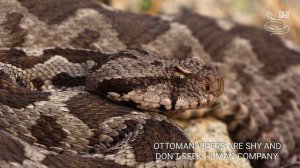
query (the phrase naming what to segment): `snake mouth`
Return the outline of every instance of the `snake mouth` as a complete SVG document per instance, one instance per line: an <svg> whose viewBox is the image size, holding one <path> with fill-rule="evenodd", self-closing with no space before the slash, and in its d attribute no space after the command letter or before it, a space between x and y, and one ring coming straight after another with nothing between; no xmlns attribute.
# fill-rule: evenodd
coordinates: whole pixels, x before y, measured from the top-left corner
<svg viewBox="0 0 300 168"><path fill-rule="evenodd" d="M123 95L113 92L108 92L107 95L108 98L114 101L132 103L130 104L135 104L135 108L142 109L140 110L156 111L160 112L171 111L178 111L191 109L195 109L205 107L214 103L216 98L216 94L213 93L204 95L199 98L190 99L186 98L179 98L175 101L172 101L170 98L166 97L162 98L158 96L155 96L151 97L143 95L136 91L132 91L132 92ZM222 92L223 88L221 86L218 92ZM222 86L223 82L219 82Z"/></svg>
<svg viewBox="0 0 300 168"><path fill-rule="evenodd" d="M121 96L120 94L113 92L108 92L108 98L114 101L123 102L130 102L134 103L136 108L144 110L155 111L161 112L172 111L177 111L184 110L193 109L201 107L209 101L209 98L204 99L200 102L196 99L192 101L188 101L185 99L178 99L174 104L171 99L167 97L162 98L156 97L158 99L152 98L148 98L140 94L134 94L137 93L133 91L131 93L124 95Z"/></svg>

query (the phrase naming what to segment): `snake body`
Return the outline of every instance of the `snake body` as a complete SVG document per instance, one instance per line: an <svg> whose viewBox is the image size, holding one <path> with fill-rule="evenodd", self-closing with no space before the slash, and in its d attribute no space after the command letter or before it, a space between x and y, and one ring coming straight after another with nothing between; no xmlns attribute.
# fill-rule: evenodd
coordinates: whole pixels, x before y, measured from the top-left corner
<svg viewBox="0 0 300 168"><path fill-rule="evenodd" d="M0 95L0 162L3 167L172 167L193 167L194 160L179 158L163 160L155 160L155 153L193 153L192 149L153 149L153 143L160 142L189 143L188 139L177 125L170 119L163 115L164 111L180 111L186 109L203 107L209 105L207 115L212 115L228 124L228 129L234 141L243 142L279 142L283 147L277 150L281 158L277 160L253 160L252 165L256 167L279 167L299 161L300 156L299 152L300 84L300 56L298 47L275 36L270 37L267 32L256 28L237 24L228 21L218 20L195 14L186 14L175 16L157 16L139 15L110 9L93 0L44 0L12 0L6 2L0 1L1 16L0 47ZM213 104L216 99L223 92L223 79L225 84L223 95ZM274 152L271 150L257 150L250 152Z"/></svg>
<svg viewBox="0 0 300 168"><path fill-rule="evenodd" d="M97 158L89 164L104 167L110 164L136 167L143 166L147 167L158 166L192 166L193 160L182 160L178 158L161 162L155 162L155 154L160 152L153 149L154 143L159 141L162 133L168 135L160 141L189 142L180 129L171 121L160 114L144 113L120 106L111 108L115 104L106 104L106 98L110 99L119 104L130 106L136 109L152 111L175 111L202 107L213 103L223 90L223 80L219 73L211 66L205 64L197 58L188 58L180 61L167 59L157 53L146 50L127 50L112 54L106 54L98 51L74 49L64 49L58 48L44 49L39 53L27 48L13 48L0 51L1 87L1 110L3 118L1 122L2 130L21 139L25 142L61 154L55 157L61 158L75 155L72 161L79 157L85 163L89 163L91 158ZM69 167L73 164L70 159L56 162L55 167ZM176 152L184 153L183 149ZM99 99L96 95L103 97L103 99ZM144 154L135 153L139 151ZM41 162L46 162L46 158Z"/></svg>

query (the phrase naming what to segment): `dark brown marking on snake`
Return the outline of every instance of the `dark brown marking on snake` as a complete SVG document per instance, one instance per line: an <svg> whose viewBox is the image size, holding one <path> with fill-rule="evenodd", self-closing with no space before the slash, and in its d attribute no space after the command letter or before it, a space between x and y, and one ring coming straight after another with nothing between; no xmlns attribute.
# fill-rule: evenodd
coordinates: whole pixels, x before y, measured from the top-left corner
<svg viewBox="0 0 300 168"><path fill-rule="evenodd" d="M105 119L114 117L118 116L122 116L128 114L132 111L132 108L121 106L118 105L104 100L100 97L96 95L86 94L80 94L71 98L67 101L65 103L70 111L70 113L81 120L85 123L91 128L94 129L98 128L98 123L102 123Z"/></svg>
<svg viewBox="0 0 300 168"><path fill-rule="evenodd" d="M270 36L266 31L254 28L249 26L239 25L230 30L230 33L243 38L250 40L253 50L257 54L257 58L265 65L261 70L268 76L273 77L281 73L286 71L288 67L295 65L300 64L300 54L295 51L286 48L282 41L280 40L278 36Z"/></svg>
<svg viewBox="0 0 300 168"><path fill-rule="evenodd" d="M133 130L136 130L137 129L138 121L134 120L125 120L123 124L126 126L125 129L119 130L119 134L116 136L111 137L115 140L113 144L114 145L116 145L116 143L121 141L127 137L130 133L131 131L131 133L135 131Z"/></svg>
<svg viewBox="0 0 300 168"><path fill-rule="evenodd" d="M138 162L146 162L155 161L156 159L156 153L193 153L193 149L167 149L164 145L164 147L158 149L154 149L154 143L161 142L183 143L189 143L189 141L186 136L185 137L183 133L178 133L178 128L177 128L173 125L170 123L163 120L164 121L159 121L152 119L147 119L145 124L143 125L145 134L140 134L136 140L132 142L130 142L130 145L133 146L135 155Z"/></svg>
<svg viewBox="0 0 300 168"><path fill-rule="evenodd" d="M44 86L44 82L41 78L37 77L39 78L35 78L30 81L32 82L34 87L38 90L41 91L43 84Z"/></svg>
<svg viewBox="0 0 300 168"><path fill-rule="evenodd" d="M237 64L233 66L233 68L237 74L238 76L237 75L237 80L240 82L244 92L247 94L250 94L251 88L253 86L254 82L253 76L245 72L244 70L245 65L239 64Z"/></svg>
<svg viewBox="0 0 300 168"><path fill-rule="evenodd" d="M58 123L57 119L53 116L51 116L41 115L39 119L37 120L35 125L34 125L30 128L32 136L33 136L37 139L37 143L44 145L48 147L54 146L60 146L60 142L61 142L67 137L67 133L63 130L63 125L59 123Z"/></svg>
<svg viewBox="0 0 300 168"><path fill-rule="evenodd" d="M107 9L102 8L98 10L98 11L103 14L109 19L111 20L111 23L113 27L118 33L118 38L129 48L141 48L141 44L146 44L153 40L158 36L162 34L170 29L170 26L168 22L161 19L159 17L146 15L136 15L132 13L124 12L121 11L115 12L107 10ZM136 25L138 22L139 26Z"/></svg>
<svg viewBox="0 0 300 168"><path fill-rule="evenodd" d="M93 72L102 67L102 65L109 61L110 61L123 58L127 58L138 59L138 57L132 53L128 52L128 50L124 50L126 51L120 51L120 52L108 55L102 60L102 62L99 61L88 70L91 72Z"/></svg>
<svg viewBox="0 0 300 168"><path fill-rule="evenodd" d="M269 115L267 116L270 122L270 123L256 123L260 130L257 134L257 135L251 137L251 139L258 139L258 137L261 137L263 132L265 131L269 131L274 127L275 127L274 123L271 122L272 121L281 120L282 116L287 115L288 112L289 114L289 111L293 111L293 106L291 102L291 100L295 100L296 97L294 93L286 89L282 89L280 94L276 95L275 96L279 99L280 103L280 105L274 105L273 107L274 113L271 115ZM257 113L261 112L260 110L256 110L255 113ZM257 116L262 116L260 115L253 115L254 119ZM250 124L245 125L249 127ZM267 102L270 103L272 102ZM265 115L267 114L262 114ZM258 120L257 118L256 120ZM247 137L246 135L245 137ZM262 130L264 131L261 131Z"/></svg>
<svg viewBox="0 0 300 168"><path fill-rule="evenodd" d="M60 55L64 57L73 63L81 63L85 62L89 60L95 61L96 65L91 69L94 70L100 67L104 64L110 61L122 58L127 58L138 59L138 56L148 56L151 54L156 54L154 53L150 53L146 51L141 49L137 49L133 51L131 50L126 50L111 54L102 53L101 51L89 50L77 50L71 49L65 48L67 49L59 48L53 48L55 49L50 49L44 50L44 53L42 57L44 59L40 61L42 61L46 60L55 55Z"/></svg>
<svg viewBox="0 0 300 168"><path fill-rule="evenodd" d="M93 43L97 40L100 36L99 32L98 32L94 30L89 29L85 29L84 31L78 34L78 36L71 41L72 46L74 46L80 48L87 48L91 49L94 48L90 45Z"/></svg>
<svg viewBox="0 0 300 168"><path fill-rule="evenodd" d="M109 61L120 58L130 58L137 59L137 56L133 53L127 51L129 50L122 51L118 53L112 54L107 54L100 52L102 51L86 50L80 50L65 48L56 48L46 49L44 50L42 55L37 57L36 56L32 56L28 57L25 52L19 49L13 48L12 48L8 50L0 50L0 62L10 64L19 68L25 69L29 69L34 67L37 64L41 63L41 64L50 59L51 57L56 56L61 56L65 58L69 61L73 63L82 63L87 61L88 60L95 61L100 68L101 66ZM140 56L147 56L153 53L149 53L143 50L136 50L137 54L140 54Z"/></svg>
<svg viewBox="0 0 300 168"><path fill-rule="evenodd" d="M97 89L92 92L94 92L101 95L104 93L105 94L108 92L115 92L122 95L123 94L125 94L135 89L142 88L145 86L154 85L158 83L162 83L167 80L165 77L138 77L136 78L129 78L115 79L105 80L102 82L98 84ZM122 83L122 87L120 87L120 83Z"/></svg>
<svg viewBox="0 0 300 168"><path fill-rule="evenodd" d="M50 49L44 50L44 53L42 57L51 57L55 55L60 55L68 59L70 62L75 63L82 63L87 61L85 60L92 60L98 63L106 63L108 59L108 54L105 54L99 51L85 50L68 49L67 47L66 49L60 48L52 48L54 49Z"/></svg>
<svg viewBox="0 0 300 168"><path fill-rule="evenodd" d="M24 83L24 81L21 77L17 76L16 79L16 83L22 87L27 87L26 83Z"/></svg>
<svg viewBox="0 0 300 168"><path fill-rule="evenodd" d="M172 56L173 54L174 59L182 60L187 58L191 58L193 56L192 53L192 48L191 46L187 46L183 44L181 44L181 46L180 44L173 53Z"/></svg>
<svg viewBox="0 0 300 168"><path fill-rule="evenodd" d="M152 65L161 66L163 63L159 61L155 60L156 61L151 62Z"/></svg>
<svg viewBox="0 0 300 168"><path fill-rule="evenodd" d="M25 37L28 31L22 28L21 28L20 24L23 17L23 14L15 12L14 12L7 14L6 18L6 22L0 26L3 26L4 30L8 32L10 40L10 42L9 47L22 46L22 44L25 40Z"/></svg>
<svg viewBox="0 0 300 168"><path fill-rule="evenodd" d="M193 34L203 46L206 52L210 54L211 55L213 60L219 62L219 61L223 61L223 55L224 47L232 41L233 37L232 35L222 29L216 24L215 20L208 17L203 16L196 14L191 13L183 15L176 19L176 21L186 25L192 32Z"/></svg>
<svg viewBox="0 0 300 168"><path fill-rule="evenodd" d="M204 46L205 51L209 53L214 61L220 62L224 61L224 52L228 47L228 45L234 38L239 37L249 40L252 46L253 51L257 54L257 58L265 65L262 69L262 73L266 75L266 77L273 77L280 73L284 72L289 66L300 64L300 54L296 52L285 47L281 40L276 36L271 36L265 31L249 26L237 25L228 31L226 31L219 27L215 21L215 20L207 17L196 14L186 14L179 17L176 21L181 23L187 25L194 35ZM281 56L285 54L285 57Z"/></svg>
<svg viewBox="0 0 300 168"><path fill-rule="evenodd" d="M82 63L87 61L85 60L92 60L98 63L105 64L108 60L108 54L104 54L99 51L76 50L72 49L64 49L60 48L46 49L42 55L38 57L32 56L28 57L24 51L14 48L12 48L8 50L0 50L0 62L10 64L19 68L25 69L29 69L34 67L36 64L43 63L48 60L52 57L56 55L59 55L64 57L73 63Z"/></svg>
<svg viewBox="0 0 300 168"><path fill-rule="evenodd" d="M46 165L50 168L79 168L77 167L84 168L92 168L90 167L97 168L109 168L113 167L120 168L127 168L128 166L121 165L117 163L116 163L112 160L105 160L101 158L91 158L73 155L58 154L60 155L48 154L45 159L43 159L42 163Z"/></svg>
<svg viewBox="0 0 300 168"><path fill-rule="evenodd" d="M27 159L27 157L23 154L25 154L24 145L21 144L19 140L14 139L7 135L8 134L2 131L4 130L0 130L0 152L0 160L4 160L8 162L16 162L22 164L25 159Z"/></svg>
<svg viewBox="0 0 300 168"><path fill-rule="evenodd" d="M120 101L119 104L121 105L135 109L137 109L137 107L139 104L132 101Z"/></svg>
<svg viewBox="0 0 300 168"><path fill-rule="evenodd" d="M280 101L281 105L279 106L274 106L274 111L275 109L276 114L281 114L289 110L292 110L293 109L293 105L291 104L291 100L295 100L296 97L294 93L288 90L284 89L283 89L280 94L276 96Z"/></svg>
<svg viewBox="0 0 300 168"><path fill-rule="evenodd" d="M132 53L128 52L128 50L121 51L117 53L110 54L102 53L101 51L89 50L77 50L66 48L67 49L59 48L53 48L55 49L50 49L44 50L44 53L42 57L46 57L43 59L49 58L55 55L60 55L69 60L70 62L75 63L82 63L87 61L88 60L95 61L96 64L90 69L91 71L96 70L96 69L101 67L101 66L109 61L115 60L121 58L128 58L137 59L138 57ZM142 53L143 50L138 50L137 49L138 53Z"/></svg>
<svg viewBox="0 0 300 168"><path fill-rule="evenodd" d="M258 109L250 109L252 114L248 116L245 120L241 122L242 124L234 130L231 134L234 141L242 141L238 138L242 138L243 142L252 142L254 143L259 142L263 143L270 142L282 142L284 146L291 146L295 145L298 147L289 147L298 149L299 145L299 137L295 131L298 130L298 126L294 124L296 118L290 118L290 115L297 116L297 114L291 114L294 113L293 106L291 101L296 99L296 95L288 89L283 89L280 94L274 95L279 99L280 105L273 105L273 109L271 113L265 115L265 111L262 105L256 108ZM255 160L251 161L251 162L254 167L263 167L264 163L264 160ZM281 152L287 148L283 148L273 151L276 149L265 149L264 153L265 152ZM285 155L280 155L281 159L283 160L287 159ZM257 149L250 152L262 152ZM289 154L293 154L295 152L288 150ZM260 118L267 118L267 120L263 119ZM265 103L271 103L270 101ZM241 131L243 134L241 135Z"/></svg>
<svg viewBox="0 0 300 168"><path fill-rule="evenodd" d="M101 149L100 151L96 151L98 150L94 148L93 149L89 151L92 153L97 152L103 153L116 154L118 151L118 149L110 149L127 138L131 138L129 136L137 129L139 123L137 120L134 119L130 120L124 120L123 122L117 123L119 122L111 123L110 128L113 129L111 132L109 132L100 128L99 129L94 131L94 135L93 137L89 139L90 144L89 145L93 146L94 144L98 144L100 143L106 147L105 149ZM109 139L107 138L102 138L105 137L109 137ZM113 139L112 141L110 140Z"/></svg>
<svg viewBox="0 0 300 168"><path fill-rule="evenodd" d="M12 48L8 50L1 50L0 53L0 62L10 64L19 68L25 69L34 67L36 64L45 62L45 61L49 59L51 57L28 57L24 51L18 49Z"/></svg>
<svg viewBox="0 0 300 168"><path fill-rule="evenodd" d="M50 93L44 92L32 91L28 90L30 89L24 88L15 83L10 79L5 76L7 75L1 75L0 78L0 102L7 106L20 109L26 107L26 106L38 101L44 101L48 100L48 95L49 97ZM6 74L2 71L1 72L2 74Z"/></svg>
<svg viewBox="0 0 300 168"><path fill-rule="evenodd" d="M102 143L108 147L111 147L111 144L107 143L105 139L103 141L99 141L99 137L102 135L107 135L107 131L105 134L103 131L99 126L100 123L109 118L118 117L123 117L121 116L127 115L131 113L133 109L128 107L117 104L112 103L105 100L96 95L86 94L81 94L71 98L67 101L65 103L70 111L70 113L76 117L84 122L89 128L94 129L93 134L94 132L94 136L89 139L90 145ZM99 152L99 149L93 148L88 150L92 153ZM118 151L110 151L110 153L113 153ZM100 151L103 152L103 149ZM117 138L119 137L115 137L113 138ZM118 127L118 125L115 126Z"/></svg>
<svg viewBox="0 0 300 168"><path fill-rule="evenodd" d="M73 16L77 10L77 9L81 8L90 7L98 8L97 1L92 1L72 0L63 0L65 1L57 0L46 1L36 0L19 0L19 1L22 5L28 9L28 11L36 16L41 20L51 25L52 24L59 24L71 16Z"/></svg>
<svg viewBox="0 0 300 168"><path fill-rule="evenodd" d="M55 75L51 80L53 85L58 88L67 87L71 87L84 86L86 81L86 77L84 76L79 76L73 77L69 75L69 74L65 72L61 72L61 73Z"/></svg>

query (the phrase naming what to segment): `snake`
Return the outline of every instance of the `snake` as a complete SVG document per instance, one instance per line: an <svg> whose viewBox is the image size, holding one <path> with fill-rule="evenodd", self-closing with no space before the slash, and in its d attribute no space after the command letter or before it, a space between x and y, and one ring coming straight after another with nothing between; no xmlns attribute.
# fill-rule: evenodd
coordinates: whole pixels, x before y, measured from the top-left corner
<svg viewBox="0 0 300 168"><path fill-rule="evenodd" d="M0 162L2 167L162 167L194 167L195 160L184 158L184 154L194 153L193 149L165 149L155 148L155 143L190 143L190 140L172 118L167 117L167 113L182 113L186 110L207 109L203 117L212 116L226 124L232 140L236 142L266 143L277 142L281 144L281 149L253 149L248 152L263 153L277 152L281 158L274 160L251 160L252 167L277 167L291 165L300 159L299 147L300 89L300 60L299 47L294 43L279 36L271 36L263 29L243 25L233 22L192 13L168 16L155 16L119 11L101 4L95 0L82 1L78 0L10 0L0 2L0 75ZM180 157L165 159L156 159L156 153L178 153Z"/></svg>

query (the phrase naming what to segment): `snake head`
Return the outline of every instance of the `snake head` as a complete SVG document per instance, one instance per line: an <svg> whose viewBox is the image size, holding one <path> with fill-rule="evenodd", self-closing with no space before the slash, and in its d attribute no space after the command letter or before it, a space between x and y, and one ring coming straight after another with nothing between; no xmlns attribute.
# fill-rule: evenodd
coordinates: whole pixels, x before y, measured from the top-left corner
<svg viewBox="0 0 300 168"><path fill-rule="evenodd" d="M189 58L178 63L180 64L175 66L170 70L170 88L171 92L170 97L171 102L171 110L182 110L205 107L212 104L215 102L216 98L220 96L223 92L224 86L224 82L222 77L215 67L204 64L202 61L196 58ZM170 107L167 107L169 111Z"/></svg>
<svg viewBox="0 0 300 168"><path fill-rule="evenodd" d="M214 67L206 65L200 60L196 58L189 58L180 61L167 59L151 51L137 50L131 50L119 53L118 55L103 65L95 65L92 72L87 75L87 90L123 104L134 106L139 109L154 111L168 111L173 110L175 111L203 107L211 104L222 94L224 84L223 79L219 73Z"/></svg>

